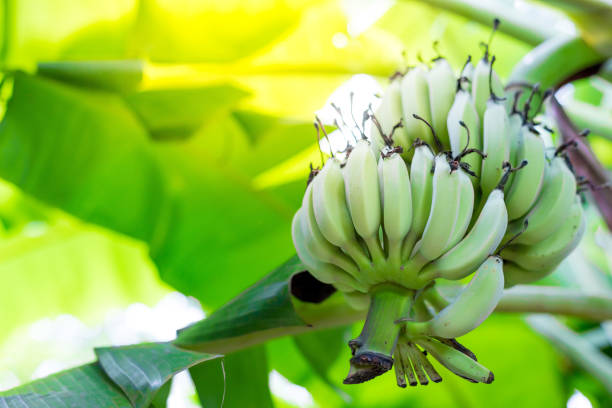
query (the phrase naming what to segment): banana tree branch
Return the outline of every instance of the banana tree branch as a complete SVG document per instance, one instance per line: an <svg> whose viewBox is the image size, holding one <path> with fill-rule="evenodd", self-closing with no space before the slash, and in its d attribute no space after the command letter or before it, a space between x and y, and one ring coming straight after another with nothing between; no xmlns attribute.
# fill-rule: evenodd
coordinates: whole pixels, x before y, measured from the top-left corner
<svg viewBox="0 0 612 408"><path fill-rule="evenodd" d="M584 177L596 186L605 186L604 188L592 189L591 193L609 229L612 230L612 189L609 185L611 179L609 173L599 161L588 144L581 136L554 95L550 98L549 107L551 112L557 123L563 141L575 140L577 143L577 148L568 151L571 161L577 175Z"/></svg>
<svg viewBox="0 0 612 408"><path fill-rule="evenodd" d="M565 315L599 321L612 319L612 296L600 294L588 294L581 290L568 288L524 285L519 285L505 291L502 298L494 311L499 312L546 313Z"/></svg>
<svg viewBox="0 0 612 408"><path fill-rule="evenodd" d="M431 6L452 12L467 18L472 21L476 21L487 26L491 26L494 18L499 18L502 23L499 28L500 31L532 45L536 45L550 38L557 36L561 34L554 24L541 24L542 19L535 15L528 13L518 11L511 2L496 0L428 0L423 2ZM538 6L538 11L546 12L549 11ZM530 4L531 7L537 7Z"/></svg>

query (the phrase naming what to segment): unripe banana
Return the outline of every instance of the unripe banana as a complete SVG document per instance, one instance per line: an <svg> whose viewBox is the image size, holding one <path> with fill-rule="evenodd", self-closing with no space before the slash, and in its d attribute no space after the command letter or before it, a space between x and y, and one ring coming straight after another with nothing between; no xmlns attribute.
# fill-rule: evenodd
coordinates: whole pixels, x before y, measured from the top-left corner
<svg viewBox="0 0 612 408"><path fill-rule="evenodd" d="M441 257L428 265L419 273L419 278L426 282L439 277L452 280L462 279L470 274L488 257L493 253L500 243L506 230L508 217L504 201L504 195L502 190L496 189L490 193L482 210L476 222L466 237Z"/></svg>
<svg viewBox="0 0 612 408"><path fill-rule="evenodd" d="M351 153L344 168L345 192L349 210L354 227L357 232L365 241L373 261L380 264L384 262L384 255L380 246L379 235L381 220L380 192L379 188L377 162L368 142L360 139Z"/></svg>
<svg viewBox="0 0 612 408"><path fill-rule="evenodd" d="M410 170L410 176L412 195L413 220L411 228L402 246L402 261L407 260L410 255L417 240L420 239L427 223L432 201L433 180L434 156L427 145L422 145L415 148L415 153L412 160Z"/></svg>
<svg viewBox="0 0 612 408"><path fill-rule="evenodd" d="M395 269L399 269L401 262L401 247L404 240L412 225L412 204L411 187L408 170L404 161L399 154L394 153L390 156L381 158L378 163L378 168L380 192L383 211L383 228L386 238L388 258Z"/></svg>
<svg viewBox="0 0 612 408"><path fill-rule="evenodd" d="M452 107L448 113L447 124L452 156L457 157L466 148L473 148L479 150L482 148L480 136L480 123L470 93L461 89L457 91ZM481 157L476 154L469 154L462 160L469 164L470 168L476 175L475 181L480 176L481 168ZM468 131L460 124L463 123L469 130L469 144L468 141Z"/></svg>
<svg viewBox="0 0 612 408"><path fill-rule="evenodd" d="M370 304L370 298L369 294L358 291L343 291L342 294L348 305L357 310L367 310Z"/></svg>
<svg viewBox="0 0 612 408"><path fill-rule="evenodd" d="M575 249L583 235L586 224L580 199L577 197L574 203L569 209L561 226L554 234L543 240L535 244L529 245L517 244L508 246L501 251L501 256L505 259L510 260L522 268L532 271L539 271L548 269L558 264Z"/></svg>
<svg viewBox="0 0 612 408"><path fill-rule="evenodd" d="M464 78L463 88L467 91L471 93L473 77L475 68L471 61L471 56L464 66L462 71L461 73L461 77Z"/></svg>
<svg viewBox="0 0 612 408"><path fill-rule="evenodd" d="M332 158L327 160L322 169L312 182L312 194L313 206L316 222L322 234L327 241L343 249L357 264L362 270L370 267L368 258L357 241L353 224L346 201L344 177L338 160Z"/></svg>
<svg viewBox="0 0 612 408"><path fill-rule="evenodd" d="M332 264L344 270L356 279L360 279L360 274L356 264L345 254L338 248L325 239L317 225L312 204L312 182L306 190L302 205L300 220L301 220L301 226L304 236L304 244L306 248L315 258L322 262Z"/></svg>
<svg viewBox="0 0 612 408"><path fill-rule="evenodd" d="M358 290L364 292L367 290L366 286L358 281L346 272L334 265L327 263L321 261L310 252L305 242L305 235L302 229L303 224L302 219L304 210L301 207L294 216L292 223L292 236L294 245L299 258L311 274L320 281L325 283L334 285L337 289L343 292L350 292Z"/></svg>
<svg viewBox="0 0 612 408"><path fill-rule="evenodd" d="M471 382L475 382L489 384L493 382L494 376L491 371L467 355L456 349L439 341L429 338L419 338L416 343L424 349L441 363L445 367L457 375Z"/></svg>
<svg viewBox="0 0 612 408"><path fill-rule="evenodd" d="M480 180L480 184L483 196L486 197L498 184L504 172L503 164L509 161L510 157L510 150L509 119L504 106L490 99L487 103L483 121L483 151L486 155L486 158L482 159L482 170Z"/></svg>
<svg viewBox="0 0 612 408"><path fill-rule="evenodd" d="M513 244L535 244L547 238L560 228L559 220L564 219L576 196L576 183L575 176L567 166L562 157L554 157L547 167L546 174L542 190L534 206L525 217L528 221L528 225L525 231L514 240ZM524 220L520 219L514 222L523 224Z"/></svg>
<svg viewBox="0 0 612 408"><path fill-rule="evenodd" d="M517 154L517 163L526 160L528 164L514 175L511 186L506 196L506 205L508 212L509 220L514 220L526 214L535 202L540 192L544 180L546 158L545 157L545 147L540 137L532 132L527 126L523 126L521 132L521 139Z"/></svg>
<svg viewBox="0 0 612 408"><path fill-rule="evenodd" d="M496 95L500 96L504 94L503 86L499 78L494 70L492 70L490 62L486 58L482 58L478 62L474 70L472 82L472 95L475 107L479 117L483 119L486 106L486 104L491 95L491 90ZM490 73L491 75L491 85L490 87L489 78Z"/></svg>
<svg viewBox="0 0 612 408"><path fill-rule="evenodd" d="M427 77L427 73L422 66L417 66L406 73L401 82L401 104L402 108L404 129L409 138L411 143L418 138L424 141L431 146L435 146L431 132L425 127L421 121L412 116L416 114L428 122L431 122L430 104ZM410 146L402 146L405 152L401 155L405 158L413 151Z"/></svg>
<svg viewBox="0 0 612 408"><path fill-rule="evenodd" d="M447 117L451 107L455 98L456 84L456 78L450 65L446 59L440 58L435 61L433 66L428 73L429 97L431 117L431 123L436 134L443 146L444 150L448 150L450 147L449 137L447 127Z"/></svg>
<svg viewBox="0 0 612 408"><path fill-rule="evenodd" d="M456 338L468 333L479 325L489 316L496 306L503 293L504 284L503 265L502 259L496 256L490 256L483 262L475 273L470 282L448 306L439 312L433 319L423 322L406 322L406 332L413 336L435 336L447 338Z"/></svg>
<svg viewBox="0 0 612 408"><path fill-rule="evenodd" d="M455 223L451 234L451 238L448 244L448 248L454 247L464 236L470 224L474 207L474 189L469 175L460 167L455 171L458 173L459 191L459 207Z"/></svg>
<svg viewBox="0 0 612 408"><path fill-rule="evenodd" d="M519 165L518 156L518 152L522 139L522 131L523 119L520 113L516 112L512 112L509 117L508 133L509 141L509 161L514 169ZM505 192L508 193L513 181L515 174L511 173L505 187Z"/></svg>
<svg viewBox="0 0 612 408"><path fill-rule="evenodd" d="M435 159L435 167L433 179L432 194L432 203L427 222L422 237L413 250L413 256L411 260L417 270L429 261L437 258L447 250L452 237L452 234L460 205L459 194L460 192L458 179L459 175L457 171L451 171L447 158L444 154L438 154Z"/></svg>
<svg viewBox="0 0 612 408"><path fill-rule="evenodd" d="M401 127L394 130L393 129L402 119L402 108L401 85L401 81L397 79L393 79L383 94L381 102L375 113L375 117L385 135L382 135L377 125L373 122L371 128L372 139L376 141L376 145L381 147L385 145L385 137L392 137L393 145L400 146L406 151L410 148L411 142L405 129Z"/></svg>
<svg viewBox="0 0 612 408"><path fill-rule="evenodd" d="M523 268L508 260L504 260L504 276L505 288L509 288L519 284L528 284L542 279L552 273L558 266L558 263L550 267L541 269L537 271L531 271Z"/></svg>

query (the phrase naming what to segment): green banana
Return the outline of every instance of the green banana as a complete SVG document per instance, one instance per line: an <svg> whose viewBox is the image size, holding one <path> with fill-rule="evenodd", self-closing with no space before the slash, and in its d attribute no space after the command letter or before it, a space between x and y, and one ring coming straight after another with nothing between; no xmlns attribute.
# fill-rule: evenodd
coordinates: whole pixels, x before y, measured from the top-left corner
<svg viewBox="0 0 612 408"><path fill-rule="evenodd" d="M480 150L482 146L480 135L480 122L469 92L459 89L456 94L453 104L448 114L447 121L447 125L452 157L460 157L461 153L466 149L473 149ZM470 170L476 174L475 183L478 177L480 177L482 159L478 155L470 154L463 159L469 166Z"/></svg>
<svg viewBox="0 0 612 408"><path fill-rule="evenodd" d="M348 305L357 310L367 310L370 304L370 295L361 291L342 291L342 294Z"/></svg>
<svg viewBox="0 0 612 408"><path fill-rule="evenodd" d="M508 218L502 189L496 189L490 193L482 210L476 222L466 237L441 257L426 266L419 274L419 278L426 282L439 277L452 280L462 279L471 273L489 256L493 253L500 243L506 230Z"/></svg>
<svg viewBox="0 0 612 408"><path fill-rule="evenodd" d="M468 333L482 323L492 312L503 294L504 280L502 258L495 256L489 256L478 268L470 282L448 306L442 310L430 320L423 322L406 322L406 333L412 337L427 336L435 336L447 338L456 338Z"/></svg>
<svg viewBox="0 0 612 408"><path fill-rule="evenodd" d="M444 154L440 154L435 157L435 168L433 177L432 196L432 203L426 225L421 238L416 244L411 258L412 266L417 270L430 261L437 258L445 252L450 243L460 204L459 173L451 170L447 158Z"/></svg>
<svg viewBox="0 0 612 408"><path fill-rule="evenodd" d="M381 210L377 163L376 159L368 141L360 139L350 154L343 170L346 196L348 207L355 230L364 240L370 253L372 261L376 264L384 264L384 255L380 246L379 233L381 222Z"/></svg>
<svg viewBox="0 0 612 408"><path fill-rule="evenodd" d="M504 276L505 288L509 288L519 284L528 284L542 279L552 273L558 266L557 264L535 271L526 270L517 265L513 262L504 260Z"/></svg>
<svg viewBox="0 0 612 408"><path fill-rule="evenodd" d="M521 114L514 109L508 119L509 123L508 126L509 148L509 161L513 167L517 167L519 165L518 156L518 151L521 144L522 137L521 130L523 123L523 118ZM508 193L513 181L515 175L512 173L509 177L508 181L505 187L505 192Z"/></svg>
<svg viewBox="0 0 612 408"><path fill-rule="evenodd" d="M339 247L353 259L362 270L370 268L369 260L356 239L355 229L347 206L344 179L340 163L336 158L330 158L312 181L312 196L313 206L316 222L323 236L332 244Z"/></svg>
<svg viewBox="0 0 612 408"><path fill-rule="evenodd" d="M547 166L545 178L542 190L534 206L526 216L513 222L523 225L524 219L528 219L528 225L525 231L514 240L513 244L535 244L545 239L550 236L559 229L560 225L558 221L564 219L567 211L571 206L574 200L576 193L576 180L574 175L568 167L562 157L554 157Z"/></svg>
<svg viewBox="0 0 612 408"><path fill-rule="evenodd" d="M396 125L402 121L402 106L401 81L397 79L393 79L384 93L380 104L376 110L375 115L375 119L378 123L373 121L371 129L372 140L375 140L375 144L381 148L389 142L388 137L393 141L392 145L401 146L406 151L410 148L411 142L406 131L402 126L395 129Z"/></svg>
<svg viewBox="0 0 612 408"><path fill-rule="evenodd" d="M402 261L407 260L410 255L417 240L420 239L427 223L432 201L433 177L432 170L434 166L434 156L427 145L422 145L415 148L415 153L412 160L410 170L410 178L412 194L412 205L413 219L411 228L402 246Z"/></svg>
<svg viewBox="0 0 612 408"><path fill-rule="evenodd" d="M483 383L488 384L492 383L494 379L493 373L488 369L467 355L452 347L439 341L429 338L419 338L415 342L435 358L445 367L457 375L471 382Z"/></svg>
<svg viewBox="0 0 612 408"><path fill-rule="evenodd" d="M544 178L546 161L545 154L545 147L541 138L530 130L528 126L522 126L519 145L517 152L517 162L527 161L527 166L523 169L515 174L510 188L506 196L506 204L508 212L509 220L514 220L526 214L535 202L541 190Z"/></svg>
<svg viewBox="0 0 612 408"><path fill-rule="evenodd" d="M487 103L490 97L492 92L496 95L504 95L504 88L499 78L494 70L493 70L488 58L484 57L478 61L474 70L472 81L472 96L476 110L478 114L479 118L483 118Z"/></svg>
<svg viewBox="0 0 612 408"><path fill-rule="evenodd" d="M504 172L503 164L509 161L510 157L510 150L509 119L504 106L492 99L487 102L483 120L483 151L486 155L486 158L482 159L482 171L480 179L480 186L484 197L488 196L491 191L497 186Z"/></svg>
<svg viewBox="0 0 612 408"><path fill-rule="evenodd" d="M307 249L314 257L322 262L333 264L347 272L356 279L360 278L359 270L356 264L345 254L338 248L325 239L317 225L312 204L312 183L307 187L303 201L300 220L301 220L301 227L304 237L304 244Z"/></svg>
<svg viewBox="0 0 612 408"><path fill-rule="evenodd" d="M471 61L471 55L466 62L461 73L461 78L463 78L464 82L463 86L465 90L471 93L472 87L472 82L475 68Z"/></svg>
<svg viewBox="0 0 612 408"><path fill-rule="evenodd" d="M305 242L305 237L302 225L303 209L299 209L294 216L292 223L292 237L298 256L308 269L313 276L322 282L333 285L339 290L343 292L350 292L358 290L364 292L368 289L353 277L343 270L334 265L320 261L317 257L310 252Z"/></svg>
<svg viewBox="0 0 612 408"><path fill-rule="evenodd" d="M431 118L431 123L435 132L442 144L444 150L448 150L450 147L449 137L447 127L447 117L455 98L456 84L456 78L450 65L446 59L438 58L434 63L427 76L428 83Z"/></svg>
<svg viewBox="0 0 612 408"><path fill-rule="evenodd" d="M455 170L458 174L459 192L459 206L456 219L451 234L451 238L447 246L449 248L453 247L464 237L472 218L474 207L474 189L469 175L460 167Z"/></svg>
<svg viewBox="0 0 612 408"><path fill-rule="evenodd" d="M417 138L422 140L431 146L434 146L433 136L420 121L413 117L413 114L417 114L428 122L431 122L429 91L427 79L427 73L422 66L418 66L408 71L401 81L401 104L403 115L403 120L404 130L409 137L410 143L414 142ZM407 157L412 151L409 145L401 145L405 152L401 155L406 159L413 157Z"/></svg>
<svg viewBox="0 0 612 408"><path fill-rule="evenodd" d="M389 156L383 156L378 163L378 170L383 219L383 229L386 240L386 248L388 259L395 270L399 270L401 262L401 256L402 244L412 225L412 203L411 188L408 170L404 161L398 153L393 153Z"/></svg>
<svg viewBox="0 0 612 408"><path fill-rule="evenodd" d="M570 207L565 219L560 227L554 234L543 240L535 244L529 245L522 244L510 245L503 249L500 254L505 259L510 260L522 268L532 271L538 271L548 269L555 266L559 263L577 247L584 232L586 223L581 202L577 195L574 202Z"/></svg>

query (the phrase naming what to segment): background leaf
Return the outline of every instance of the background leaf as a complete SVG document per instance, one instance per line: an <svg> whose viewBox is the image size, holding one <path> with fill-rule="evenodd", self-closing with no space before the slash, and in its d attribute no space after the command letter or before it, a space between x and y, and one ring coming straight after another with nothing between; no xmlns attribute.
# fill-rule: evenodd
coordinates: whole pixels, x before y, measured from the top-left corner
<svg viewBox="0 0 612 408"><path fill-rule="evenodd" d="M260 346L225 355L221 361L212 361L193 367L190 371L193 380L201 403L203 407L248 408L271 408L273 405L268 386L268 366L265 346Z"/></svg>

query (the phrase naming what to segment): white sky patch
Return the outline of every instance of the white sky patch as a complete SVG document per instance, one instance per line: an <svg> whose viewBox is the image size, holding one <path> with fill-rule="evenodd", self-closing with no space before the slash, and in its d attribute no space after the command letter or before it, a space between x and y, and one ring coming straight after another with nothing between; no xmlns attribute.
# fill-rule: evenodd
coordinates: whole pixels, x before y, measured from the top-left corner
<svg viewBox="0 0 612 408"><path fill-rule="evenodd" d="M343 7L348 20L347 25L347 31L349 36L353 37L357 36L365 31L370 27L392 7L395 2L394 0L343 0Z"/></svg>
<svg viewBox="0 0 612 408"><path fill-rule="evenodd" d="M183 371L173 376L171 387L167 402L167 408L200 408L200 405L195 402L192 398L196 394L195 387L191 378L187 371Z"/></svg>
<svg viewBox="0 0 612 408"><path fill-rule="evenodd" d="M354 145L356 138L360 139L362 131L369 138L370 120L366 121L364 127L363 118L364 112L371 106L374 112L378 106L381 99L376 96L382 94L383 90L374 77L364 74L356 74L337 88L330 96L323 107L315 113L325 125L334 125L336 122L340 129L329 134L329 144L321 132L321 148L325 153L330 154L330 143L334 153L344 150L348 142ZM342 115L333 107L334 105L339 109Z"/></svg>
<svg viewBox="0 0 612 408"><path fill-rule="evenodd" d="M332 37L332 42L335 47L339 49L345 48L348 44L349 39L348 38L345 33L337 32Z"/></svg>
<svg viewBox="0 0 612 408"><path fill-rule="evenodd" d="M580 391L576 390L575 390L574 394L568 399L567 404L567 408L592 408L592 405L588 398L581 393Z"/></svg>
<svg viewBox="0 0 612 408"><path fill-rule="evenodd" d="M307 389L291 382L275 370L271 370L269 377L269 386L272 393L279 398L290 404L301 408L314 407L314 399Z"/></svg>

